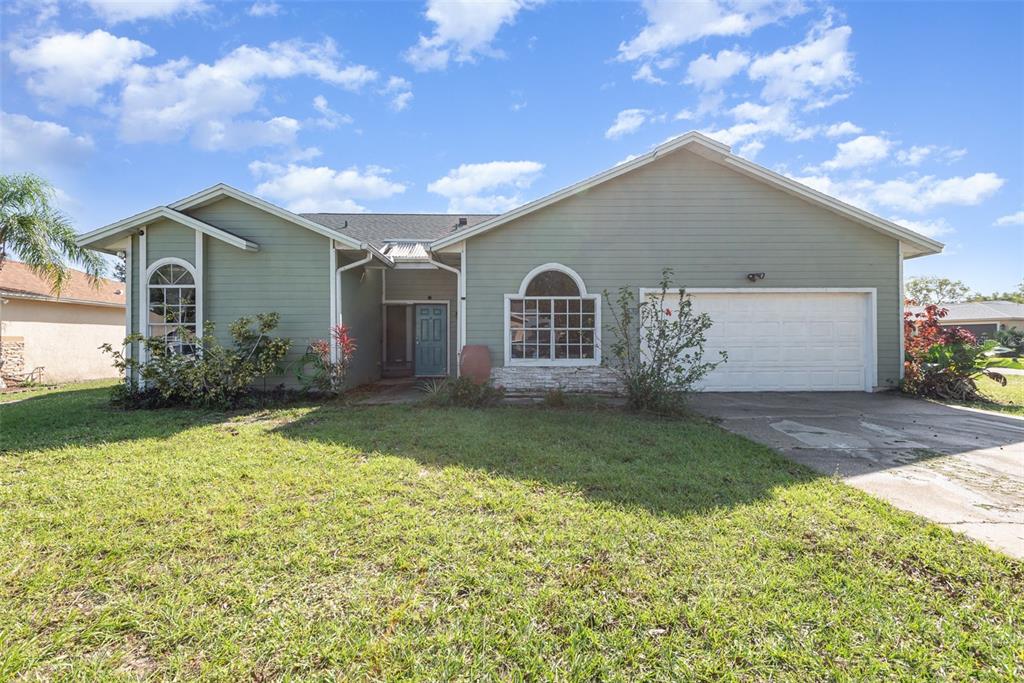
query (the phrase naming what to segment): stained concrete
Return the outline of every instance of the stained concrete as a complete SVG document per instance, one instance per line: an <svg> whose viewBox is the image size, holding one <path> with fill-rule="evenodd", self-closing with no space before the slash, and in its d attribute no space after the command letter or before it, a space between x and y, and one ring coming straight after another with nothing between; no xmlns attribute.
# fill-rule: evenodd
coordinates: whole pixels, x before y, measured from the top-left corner
<svg viewBox="0 0 1024 683"><path fill-rule="evenodd" d="M890 393L727 393L697 395L692 404L697 411L718 421L729 430L769 446L822 474L839 476L849 484L1016 557L1024 559L1024 419L939 405Z"/></svg>

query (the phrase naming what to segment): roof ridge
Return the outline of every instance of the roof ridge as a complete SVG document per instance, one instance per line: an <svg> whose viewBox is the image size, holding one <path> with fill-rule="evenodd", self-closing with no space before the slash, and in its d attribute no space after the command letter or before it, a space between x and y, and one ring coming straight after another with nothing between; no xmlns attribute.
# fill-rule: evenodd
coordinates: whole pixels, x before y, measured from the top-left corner
<svg viewBox="0 0 1024 683"><path fill-rule="evenodd" d="M484 213L450 213L428 212L317 212L305 212L298 214L303 216L314 215L330 215L361 216L430 216L449 217L472 216L497 216L502 214Z"/></svg>

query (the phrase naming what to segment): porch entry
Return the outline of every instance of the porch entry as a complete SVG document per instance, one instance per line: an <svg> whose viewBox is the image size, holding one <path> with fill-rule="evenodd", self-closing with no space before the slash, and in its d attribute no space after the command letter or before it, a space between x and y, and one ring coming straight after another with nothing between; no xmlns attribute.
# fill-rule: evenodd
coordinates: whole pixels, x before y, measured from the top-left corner
<svg viewBox="0 0 1024 683"><path fill-rule="evenodd" d="M403 302L399 303L385 303L384 320L384 352L383 375L387 377L427 377L444 376L448 374L448 312L446 303L426 302Z"/></svg>

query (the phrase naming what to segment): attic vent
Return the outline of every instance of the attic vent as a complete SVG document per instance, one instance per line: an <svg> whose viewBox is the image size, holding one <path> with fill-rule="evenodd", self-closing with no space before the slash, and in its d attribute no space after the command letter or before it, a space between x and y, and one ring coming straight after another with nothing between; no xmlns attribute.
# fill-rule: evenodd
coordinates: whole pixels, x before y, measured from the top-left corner
<svg viewBox="0 0 1024 683"><path fill-rule="evenodd" d="M459 217L458 222L458 226L463 227L467 225L468 223L468 218L466 217Z"/></svg>

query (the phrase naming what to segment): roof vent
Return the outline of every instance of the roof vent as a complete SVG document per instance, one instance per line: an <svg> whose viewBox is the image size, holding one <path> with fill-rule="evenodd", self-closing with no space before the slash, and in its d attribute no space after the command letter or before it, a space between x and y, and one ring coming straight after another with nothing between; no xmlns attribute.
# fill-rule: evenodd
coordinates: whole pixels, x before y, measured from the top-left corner
<svg viewBox="0 0 1024 683"><path fill-rule="evenodd" d="M464 216L458 218L458 226L463 227L467 225L468 223L468 218Z"/></svg>

